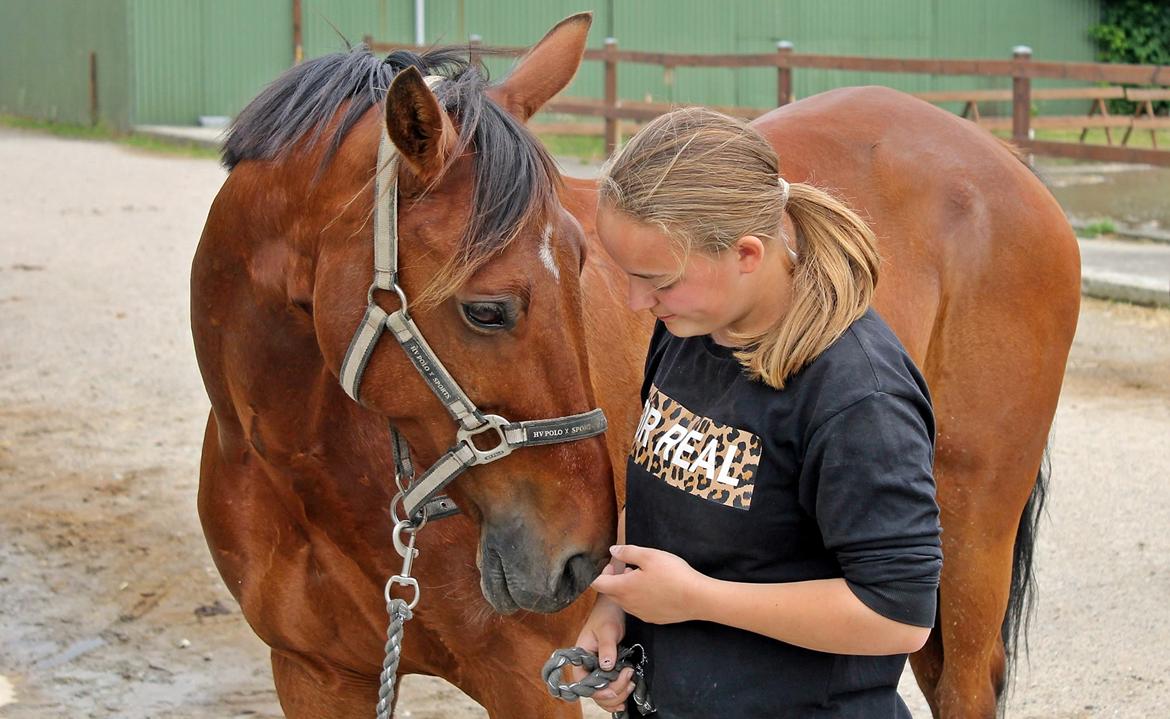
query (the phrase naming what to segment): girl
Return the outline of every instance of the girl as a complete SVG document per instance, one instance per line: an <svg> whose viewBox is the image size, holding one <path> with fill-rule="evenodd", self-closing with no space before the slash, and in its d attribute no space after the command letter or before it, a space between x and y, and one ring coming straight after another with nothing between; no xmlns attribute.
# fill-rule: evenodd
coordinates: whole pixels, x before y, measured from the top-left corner
<svg viewBox="0 0 1170 719"><path fill-rule="evenodd" d="M888 326L870 307L879 264L873 233L853 211L824 191L780 178L776 153L763 137L747 124L710 110L692 107L662 116L638 133L602 172L597 226L603 246L629 277L630 306L656 315L642 392L644 407L628 461L627 501L611 563L593 585L600 595L577 644L598 653L603 668L612 668L618 643L643 645L648 660L645 677L659 717L909 717L896 688L908 654L923 646L934 623L941 555L932 466L934 423L926 382ZM607 711L621 710L632 690L631 669L593 697Z"/></svg>

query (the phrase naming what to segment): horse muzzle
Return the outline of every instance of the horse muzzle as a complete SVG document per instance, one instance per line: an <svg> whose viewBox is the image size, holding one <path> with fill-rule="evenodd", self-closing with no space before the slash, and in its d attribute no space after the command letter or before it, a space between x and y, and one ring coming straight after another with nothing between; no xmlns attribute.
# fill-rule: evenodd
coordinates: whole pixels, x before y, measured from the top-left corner
<svg viewBox="0 0 1170 719"><path fill-rule="evenodd" d="M539 550L545 545L521 525L504 528L484 528L478 556L481 574L481 589L489 604L500 614L509 614L522 610L553 614L565 608L584 592L609 560L608 553L599 549L578 550L568 549L551 559Z"/></svg>

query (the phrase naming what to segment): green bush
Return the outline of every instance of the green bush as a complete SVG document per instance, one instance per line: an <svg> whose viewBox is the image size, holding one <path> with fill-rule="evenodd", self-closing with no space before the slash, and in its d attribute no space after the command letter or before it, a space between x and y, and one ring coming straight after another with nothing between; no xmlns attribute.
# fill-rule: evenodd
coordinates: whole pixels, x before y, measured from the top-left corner
<svg viewBox="0 0 1170 719"><path fill-rule="evenodd" d="M1097 58L1103 62L1170 65L1170 0L1102 0L1102 22L1090 28L1090 35L1096 42L1098 47ZM1112 100L1111 111L1130 114L1135 111L1135 103L1124 100ZM1167 101L1155 102L1155 111L1163 115L1170 106Z"/></svg>

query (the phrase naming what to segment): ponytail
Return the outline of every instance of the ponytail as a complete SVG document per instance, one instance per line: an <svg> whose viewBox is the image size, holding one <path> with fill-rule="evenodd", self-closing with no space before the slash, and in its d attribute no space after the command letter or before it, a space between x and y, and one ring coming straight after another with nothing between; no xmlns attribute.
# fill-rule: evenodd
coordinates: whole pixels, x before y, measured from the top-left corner
<svg viewBox="0 0 1170 719"><path fill-rule="evenodd" d="M866 312L872 302L880 263L874 233L862 219L839 199L816 187L801 183L791 183L786 208L796 232L795 247L797 258L793 275L792 304L780 322L757 336L737 337L747 348L735 354L751 375L777 389L836 341L852 323Z"/></svg>

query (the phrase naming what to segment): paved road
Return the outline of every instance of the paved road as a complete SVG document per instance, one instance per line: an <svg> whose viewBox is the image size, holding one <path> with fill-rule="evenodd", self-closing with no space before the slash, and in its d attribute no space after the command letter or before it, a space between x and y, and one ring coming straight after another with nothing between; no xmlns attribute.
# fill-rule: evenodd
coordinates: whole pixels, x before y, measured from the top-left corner
<svg viewBox="0 0 1170 719"><path fill-rule="evenodd" d="M1082 262L1085 267L1127 273L1160 279L1170 287L1170 244L1156 243L1127 240L1095 239L1081 239Z"/></svg>

